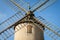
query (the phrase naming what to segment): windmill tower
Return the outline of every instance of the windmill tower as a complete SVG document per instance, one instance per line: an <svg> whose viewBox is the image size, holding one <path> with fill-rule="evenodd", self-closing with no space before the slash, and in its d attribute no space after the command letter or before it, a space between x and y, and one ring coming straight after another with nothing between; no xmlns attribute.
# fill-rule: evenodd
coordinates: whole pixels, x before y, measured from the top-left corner
<svg viewBox="0 0 60 40"><path fill-rule="evenodd" d="M24 27L19 31L16 33L15 34L15 38L13 39L18 40L44 40L43 31L38 27L34 25L32 21L34 21L35 19L34 18L34 14L30 11L28 12L29 16L26 17L28 18L26 18L22 21L21 22L23 23L20 23L20 27L21 25L25 25L25 27ZM15 28L15 30L18 30L16 28L19 27L18 24ZM32 14L31 15L31 13L32 13ZM33 19L34 20L32 20L32 19ZM42 29L43 29L43 28L42 27Z"/></svg>
<svg viewBox="0 0 60 40"><path fill-rule="evenodd" d="M14 2L14 0L9 0L9 2L10 2L15 5L14 6L18 7L18 9L20 9L26 13L25 15L22 15L23 17L21 18L21 12L19 11L16 14L9 18L10 18L3 22L3 23L1 23L1 26L3 23L7 23L8 22L9 23L7 28L3 30L0 32L0 35L1 35L1 39L4 38L4 40L5 40L8 38L12 35L14 34L14 40L44 40L44 31L47 31L46 33L47 33L50 37L53 38L54 40L57 40L57 39L55 39L54 35L57 35L58 38L60 37L60 34L55 31L56 31L47 26L53 26L43 18L40 15L39 18L36 18L35 16L34 13L36 10L38 10L39 8L43 7L44 10L45 8L49 6L49 4L47 3L52 2L51 5L54 2L54 0L52 1L51 0L46 0L41 3L38 7L35 8L36 9L30 10L32 8L29 6L29 11L26 11L26 9L23 8L18 3ZM14 21L14 18L16 21L14 23L10 24L10 22L12 22L12 20ZM49 30L51 33L48 33ZM52 36L51 36L51 33L52 33ZM47 6L45 7L46 4ZM58 29L57 27L56 29ZM60 30L57 30L60 31ZM17 19L19 19L17 20ZM40 19L38 20L38 19ZM8 1L8 0L7 0ZM48 4L48 5L47 4ZM44 6L44 7L43 7ZM54 26L55 27L55 26ZM48 30L48 31L47 30ZM8 35L9 34L9 35Z"/></svg>

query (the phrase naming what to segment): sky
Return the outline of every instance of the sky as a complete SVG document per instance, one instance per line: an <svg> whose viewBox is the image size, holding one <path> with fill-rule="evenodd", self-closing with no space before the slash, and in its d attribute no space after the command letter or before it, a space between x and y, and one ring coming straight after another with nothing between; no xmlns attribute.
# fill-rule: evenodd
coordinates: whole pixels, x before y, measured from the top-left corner
<svg viewBox="0 0 60 40"><path fill-rule="evenodd" d="M59 27L60 27L60 7L59 3L60 5L60 0L57 0L56 3L55 3L51 6L40 12L40 10L37 10L35 13L36 16L41 16L46 19L46 20ZM0 23L7 19L16 13L16 12L6 5L3 0L0 0ZM46 34L44 34L45 40L51 40L51 38ZM12 36L8 39L6 40L13 40L14 36ZM28 1L28 2L29 2L30 1ZM31 4L30 3L30 5L31 5ZM27 1L27 0L26 0L26 1Z"/></svg>

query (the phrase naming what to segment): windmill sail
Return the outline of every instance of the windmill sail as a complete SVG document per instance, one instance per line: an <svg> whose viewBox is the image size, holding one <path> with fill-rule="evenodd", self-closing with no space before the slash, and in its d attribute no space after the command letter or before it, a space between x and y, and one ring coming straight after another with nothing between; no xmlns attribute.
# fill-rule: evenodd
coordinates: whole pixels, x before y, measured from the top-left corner
<svg viewBox="0 0 60 40"><path fill-rule="evenodd" d="M23 3L19 1L17 0L18 1L14 0L4 0L4 4L5 2L12 10L13 8L15 12L19 11L20 10L26 13L28 12L24 9L27 7L27 5L25 8L21 7L26 5L28 4L23 4ZM22 5L20 6L21 3L24 5ZM19 5L19 3L20 3L20 4Z"/></svg>
<svg viewBox="0 0 60 40"><path fill-rule="evenodd" d="M49 36L55 40L59 39L58 40L60 39L60 28L56 26L51 24L51 23L47 21L43 18L40 16L36 18L39 20L41 21L39 22L43 22L41 23L45 25L45 33L49 35Z"/></svg>
<svg viewBox="0 0 60 40"><path fill-rule="evenodd" d="M20 9L27 13L27 11L18 4L12 0L9 0Z"/></svg>
<svg viewBox="0 0 60 40"><path fill-rule="evenodd" d="M1 26L3 27L8 26L12 24L20 19L26 15L22 15L21 12L22 11L19 11L11 17L4 21L5 22L0 23L0 27ZM8 23L8 24L7 25L7 23Z"/></svg>
<svg viewBox="0 0 60 40"><path fill-rule="evenodd" d="M44 0L40 2L34 6L33 7L31 10L34 12L39 9L39 11L42 11L56 2L56 0ZM38 7L35 7L36 6Z"/></svg>
<svg viewBox="0 0 60 40"><path fill-rule="evenodd" d="M8 27L3 29L5 30L0 31L0 37L1 37L5 39L5 36L7 38L13 34L14 32L14 27L16 22L20 20L20 19L24 17L21 13L20 11L18 12L11 17L6 20L0 24L0 28L1 27ZM3 26L3 25L4 25L5 26ZM13 31L13 32L12 33L12 31ZM10 35L10 33L11 33L11 34ZM8 36L8 34L9 34L9 35Z"/></svg>

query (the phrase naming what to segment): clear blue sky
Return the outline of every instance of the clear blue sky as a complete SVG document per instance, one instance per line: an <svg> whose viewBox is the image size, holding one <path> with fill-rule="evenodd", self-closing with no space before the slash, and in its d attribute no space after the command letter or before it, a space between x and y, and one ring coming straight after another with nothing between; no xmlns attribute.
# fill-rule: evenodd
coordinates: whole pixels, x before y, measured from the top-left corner
<svg viewBox="0 0 60 40"><path fill-rule="evenodd" d="M60 27L60 0L56 0L58 1L53 5L49 7L45 10L41 12L39 11L35 12L36 14L36 16L41 16L47 20L48 21L54 24L59 27ZM0 24L2 22L13 15L13 14L17 13L16 12L7 6L3 1L4 0L0 0ZM48 39L52 40L51 39L46 33L45 36L45 40L50 40ZM8 39L9 40L13 40L13 36Z"/></svg>

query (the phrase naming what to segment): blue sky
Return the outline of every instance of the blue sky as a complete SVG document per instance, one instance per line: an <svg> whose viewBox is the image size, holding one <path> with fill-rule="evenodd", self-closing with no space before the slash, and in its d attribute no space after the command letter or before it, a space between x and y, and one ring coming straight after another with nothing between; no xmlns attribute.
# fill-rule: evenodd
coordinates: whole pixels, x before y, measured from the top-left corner
<svg viewBox="0 0 60 40"><path fill-rule="evenodd" d="M38 16L41 16L46 19L46 20L59 27L60 27L60 7L59 3L60 5L60 0L57 0L55 4L49 7L43 11L41 13L39 10L35 12L36 14L34 15ZM7 19L16 13L16 12L7 6L3 1L4 0L0 0L0 23ZM51 40L51 38L47 35L45 33L45 40L49 40L50 39ZM9 40L13 40L13 36L8 39Z"/></svg>

